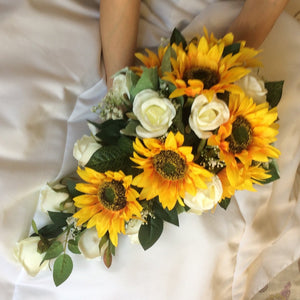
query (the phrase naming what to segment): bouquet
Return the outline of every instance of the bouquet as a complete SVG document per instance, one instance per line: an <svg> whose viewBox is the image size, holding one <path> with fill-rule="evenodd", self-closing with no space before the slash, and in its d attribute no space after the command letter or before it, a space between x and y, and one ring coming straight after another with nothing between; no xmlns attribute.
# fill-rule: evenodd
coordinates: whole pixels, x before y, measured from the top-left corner
<svg viewBox="0 0 300 300"><path fill-rule="evenodd" d="M83 254L89 258L100 256L107 267L111 265L121 235L126 235L147 250L161 237L164 221L179 226L179 213L194 213L200 215L207 211L214 211L218 205L226 209L236 190L255 191L255 184L266 184L280 177L276 161L281 152L273 146L278 132L278 116L276 107L281 97L283 82L266 82L258 75L260 63L257 58L259 51L246 47L245 42L235 42L231 32L220 39L204 30L204 35L187 42L176 28L168 41L164 41L155 52L145 48L145 52L136 54L142 65L122 69L115 75L113 85L99 105L92 110L99 115L99 122L87 121L92 134L84 136L75 143L73 153L78 162L77 172L57 183L47 185L41 192L41 205L49 218L49 223L41 228L32 220L33 233L30 237L18 243L14 253L30 274L35 275L40 269L53 262L53 276L55 284L59 285L67 279L72 271L73 265L70 253Z"/></svg>

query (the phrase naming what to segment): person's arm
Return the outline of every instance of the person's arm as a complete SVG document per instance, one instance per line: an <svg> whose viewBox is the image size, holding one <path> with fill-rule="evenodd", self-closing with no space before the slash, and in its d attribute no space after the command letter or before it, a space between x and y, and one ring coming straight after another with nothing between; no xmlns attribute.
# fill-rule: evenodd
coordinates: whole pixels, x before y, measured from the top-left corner
<svg viewBox="0 0 300 300"><path fill-rule="evenodd" d="M288 0L246 0L244 5L240 13L228 30L234 34L236 40L244 40L247 42L247 46L252 47L258 48L262 43L265 39L271 30L277 19L281 13L288 2Z"/></svg>
<svg viewBox="0 0 300 300"><path fill-rule="evenodd" d="M107 85L110 89L112 82L112 76L121 69L126 66L132 65L134 60L134 53L136 49L136 45L140 8L140 0L100 0L100 31L102 47L102 52L106 74Z"/></svg>

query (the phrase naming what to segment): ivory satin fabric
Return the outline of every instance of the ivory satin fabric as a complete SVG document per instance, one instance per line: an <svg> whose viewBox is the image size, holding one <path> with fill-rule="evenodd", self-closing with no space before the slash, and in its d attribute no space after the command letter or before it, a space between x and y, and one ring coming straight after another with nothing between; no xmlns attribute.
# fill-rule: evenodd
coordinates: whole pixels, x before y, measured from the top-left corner
<svg viewBox="0 0 300 300"><path fill-rule="evenodd" d="M113 300L117 299L158 300L172 299L207 300L232 299L236 300L251 299L270 279L300 256L300 166L300 101L300 28L299 24L287 14L282 14L268 38L262 46L263 75L268 80L285 80L283 95L279 108L280 132L276 145L282 152L279 162L281 179L271 184L257 188L258 192L238 192L226 211L218 207L215 212L202 215L180 215L180 228L166 223L162 236L154 246L145 252L140 245L132 245L127 237L121 237L111 268L107 270L100 259L89 260L73 254L74 268L70 278L56 289L50 270L44 270L32 279L13 258L13 248L16 242L28 235L32 218L42 223L41 213L36 209L39 189L46 183L67 174L76 166L72 156L73 143L88 131L85 120L96 117L90 111L91 106L98 103L106 92L106 86L98 74L100 45L98 29L99 15L97 2L90 0L52 0L10 1L0 0L0 188L1 192L0 203L0 299L9 300L67 300L96 299ZM189 38L206 26L209 30L221 35L240 10L242 2L238 1L151 1L142 2L138 47L155 47L163 36L167 38L175 25Z"/></svg>

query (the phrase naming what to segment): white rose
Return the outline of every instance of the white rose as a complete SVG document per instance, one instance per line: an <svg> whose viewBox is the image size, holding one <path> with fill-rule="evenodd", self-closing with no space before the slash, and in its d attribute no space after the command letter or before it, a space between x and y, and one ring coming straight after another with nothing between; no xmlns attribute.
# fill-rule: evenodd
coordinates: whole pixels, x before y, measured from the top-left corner
<svg viewBox="0 0 300 300"><path fill-rule="evenodd" d="M126 96L127 95L128 98L130 98L130 96L128 84L127 80L126 75L122 74L119 74L115 76L113 80L112 89L113 94L123 97L125 93Z"/></svg>
<svg viewBox="0 0 300 300"><path fill-rule="evenodd" d="M91 259L100 256L99 246L100 240L97 231L95 227L91 227L93 228L87 229L82 233L78 245L80 250L85 257Z"/></svg>
<svg viewBox="0 0 300 300"><path fill-rule="evenodd" d="M69 194L64 192L57 192L50 187L49 185L45 185L41 190L40 192L39 199L41 204L41 208L43 212L52 211L57 211L55 212L61 211L60 209L60 205L61 203L69 198Z"/></svg>
<svg viewBox="0 0 300 300"><path fill-rule="evenodd" d="M212 179L212 181L206 183L208 188L204 189L198 189L196 195L194 196L188 193L185 194L184 202L187 206L191 208L190 211L191 212L199 215L203 213L203 212L211 209L221 200L223 191L222 184L218 176L215 175Z"/></svg>
<svg viewBox="0 0 300 300"><path fill-rule="evenodd" d="M125 233L129 237L132 244L139 244L140 242L139 243L138 233L140 228L143 223L141 220L137 219L131 219L127 224L126 226Z"/></svg>
<svg viewBox="0 0 300 300"><path fill-rule="evenodd" d="M148 89L140 92L136 96L133 103L133 112L141 123L141 125L137 126L136 131L137 135L143 138L150 138L157 137L161 136L166 133L168 129L172 123L172 121L176 114L176 110L174 106L169 99L165 98L161 98L158 93L152 90Z"/></svg>
<svg viewBox="0 0 300 300"><path fill-rule="evenodd" d="M74 144L73 153L74 158L77 160L80 166L85 166L88 162L93 154L100 148L101 148L101 145L95 141L95 140L92 136L82 135L84 136L80 139Z"/></svg>
<svg viewBox="0 0 300 300"><path fill-rule="evenodd" d="M212 130L216 129L225 122L229 120L230 114L229 109L224 101L220 100L215 96L213 98L209 103L208 99L203 95L198 95L194 100L191 109L191 113L189 119L189 124L191 128L198 137L202 139L206 139L210 137Z"/></svg>
<svg viewBox="0 0 300 300"><path fill-rule="evenodd" d="M258 104L262 103L266 101L266 95L268 91L265 88L264 81L261 79L256 75L252 73L250 73L243 77L235 83L242 88L246 95L247 96L251 98Z"/></svg>
<svg viewBox="0 0 300 300"><path fill-rule="evenodd" d="M41 238L37 237L29 237L17 243L14 249L14 255L17 260L21 263L29 275L34 276L36 276L40 270L45 269L47 265L47 261L46 261L41 264L42 259L43 260L45 253L41 254L37 251L38 244Z"/></svg>

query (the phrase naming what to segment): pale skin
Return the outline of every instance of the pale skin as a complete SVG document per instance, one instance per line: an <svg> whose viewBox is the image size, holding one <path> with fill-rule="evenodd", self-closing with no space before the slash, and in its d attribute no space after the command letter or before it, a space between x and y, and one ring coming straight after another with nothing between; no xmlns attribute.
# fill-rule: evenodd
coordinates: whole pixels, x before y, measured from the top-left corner
<svg viewBox="0 0 300 300"><path fill-rule="evenodd" d="M118 71L124 67L132 65L134 61L134 54L136 50L140 5L140 0L101 0L100 5L100 30L102 46L102 52L106 74L106 78L108 89L112 84L112 76ZM228 29L228 32L232 32L235 36L235 40L245 40L248 47L253 47L258 48L265 39L273 27L278 18L288 2L288 0L246 0L240 13Z"/></svg>

